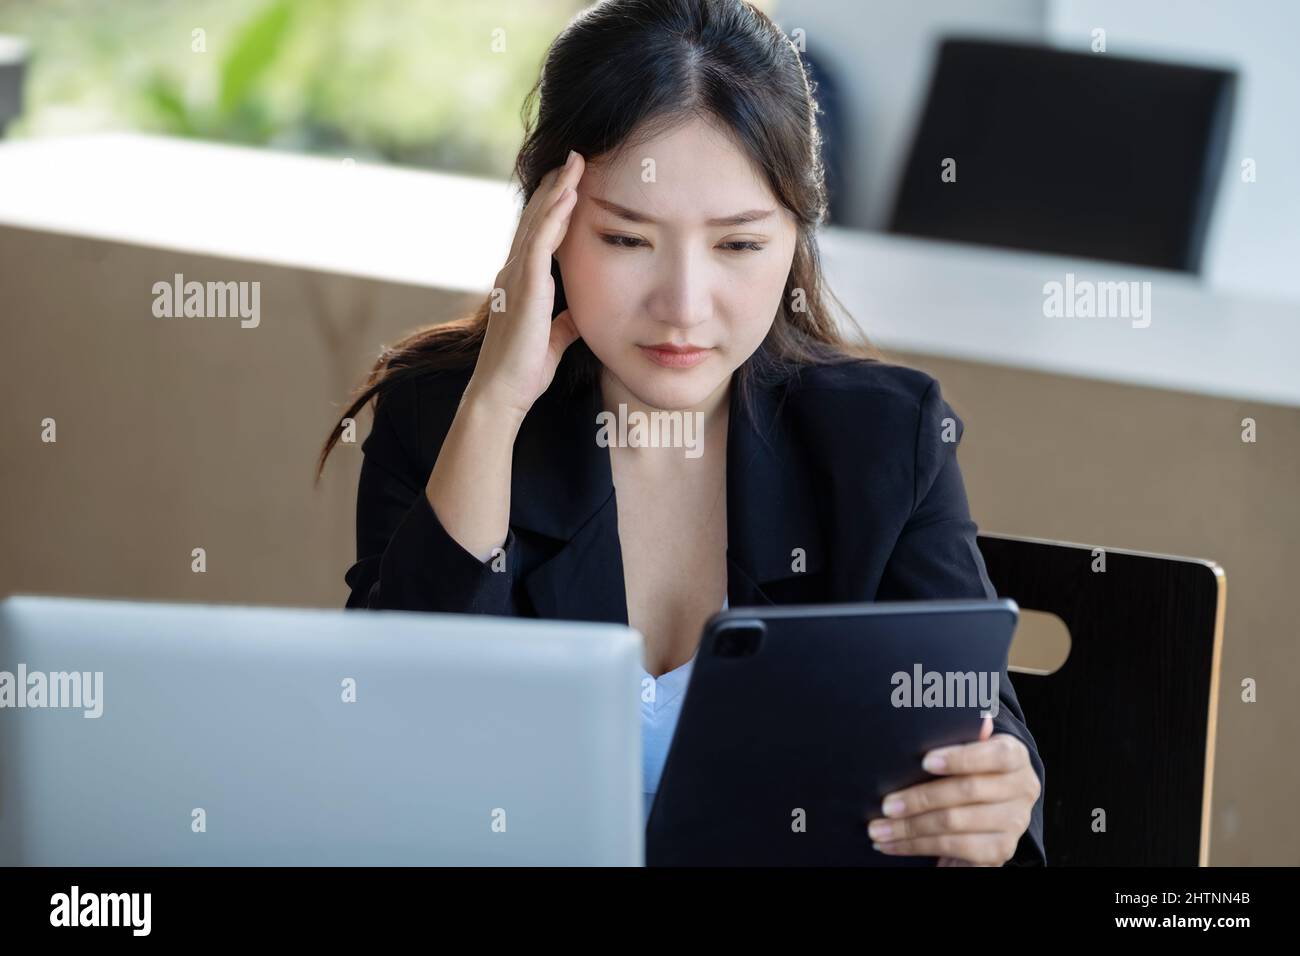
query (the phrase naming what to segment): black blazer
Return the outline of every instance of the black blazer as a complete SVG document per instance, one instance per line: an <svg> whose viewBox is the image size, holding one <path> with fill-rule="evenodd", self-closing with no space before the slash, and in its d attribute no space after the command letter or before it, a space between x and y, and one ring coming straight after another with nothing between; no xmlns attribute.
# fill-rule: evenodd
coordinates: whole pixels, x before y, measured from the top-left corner
<svg viewBox="0 0 1300 956"><path fill-rule="evenodd" d="M997 597L984 567L956 456L963 425L940 393L939 382L919 370L861 359L847 364L811 367L780 385L756 388L754 418L744 418L733 383L727 449L728 598L730 606ZM440 524L423 491L471 373L440 372L398 385L377 403L372 431L364 443L357 509L357 560L347 572L348 607L472 613L627 623L626 596L609 451L594 441L601 393L596 385L570 393L552 386L526 415L515 444L504 570L495 570L459 545ZM1045 772L1008 674L1004 670L995 732L1008 732L1025 742L1041 783ZM1045 866L1042 796L1011 863ZM804 569L792 570L795 548L804 549Z"/></svg>

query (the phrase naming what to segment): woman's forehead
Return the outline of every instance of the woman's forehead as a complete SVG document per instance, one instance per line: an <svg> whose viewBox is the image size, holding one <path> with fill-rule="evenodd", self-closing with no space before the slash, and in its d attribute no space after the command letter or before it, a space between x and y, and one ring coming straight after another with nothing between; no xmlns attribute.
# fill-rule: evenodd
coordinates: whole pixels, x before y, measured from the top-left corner
<svg viewBox="0 0 1300 956"><path fill-rule="evenodd" d="M656 139L635 145L614 158L589 164L578 187L579 196L589 199L589 207L630 221L651 224L705 224L710 221L777 209L778 203L759 172L753 168L747 157L731 145L692 149L683 139L669 142Z"/></svg>

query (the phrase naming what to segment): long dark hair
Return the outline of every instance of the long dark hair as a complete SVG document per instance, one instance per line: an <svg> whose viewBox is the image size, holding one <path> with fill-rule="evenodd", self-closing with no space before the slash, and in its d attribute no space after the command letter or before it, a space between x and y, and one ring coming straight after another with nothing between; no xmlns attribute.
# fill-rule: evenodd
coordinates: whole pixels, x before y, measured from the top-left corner
<svg viewBox="0 0 1300 956"><path fill-rule="evenodd" d="M539 78L522 106L526 135L513 167L527 204L547 171L562 164L571 148L587 159L607 156L612 160L636 144L693 117L713 118L725 128L765 178L776 198L794 214L799 234L780 309L762 346L735 371L742 409L748 409L754 385L793 374L803 365L882 358L859 329L859 340L846 340L826 305L832 299L850 323L852 317L825 284L814 233L828 211L815 93L796 47L764 13L744 0L605 0L578 14L549 46ZM346 420L404 380L448 369L473 369L485 334L491 303L488 296L472 315L417 330L384 350L329 435L318 460L317 480ZM569 389L591 384L599 374L600 362L580 338L566 352L551 388ZM557 262L552 258L557 315L567 307Z"/></svg>

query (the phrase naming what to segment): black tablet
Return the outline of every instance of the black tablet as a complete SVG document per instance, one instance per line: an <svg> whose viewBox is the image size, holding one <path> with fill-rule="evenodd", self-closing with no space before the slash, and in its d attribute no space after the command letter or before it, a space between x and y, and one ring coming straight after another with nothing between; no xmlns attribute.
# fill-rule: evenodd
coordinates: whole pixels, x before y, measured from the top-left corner
<svg viewBox="0 0 1300 956"><path fill-rule="evenodd" d="M933 748L978 740L984 713L996 716L1019 609L1013 600L999 599L732 608L714 615L706 624L646 830L647 866L802 865L933 866L937 858L888 856L872 849L866 822L881 815L881 798L897 789L936 778L921 767L922 756Z"/></svg>

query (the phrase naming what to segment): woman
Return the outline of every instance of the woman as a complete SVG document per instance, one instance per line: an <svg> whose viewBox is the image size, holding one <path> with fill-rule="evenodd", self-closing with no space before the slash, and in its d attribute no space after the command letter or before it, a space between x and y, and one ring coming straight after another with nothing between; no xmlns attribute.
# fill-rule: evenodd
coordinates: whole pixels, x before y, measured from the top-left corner
<svg viewBox="0 0 1300 956"><path fill-rule="evenodd" d="M743 0L611 0L580 14L552 44L529 102L539 106L515 165L527 201L506 262L475 316L418 331L385 353L343 419L376 398L374 428L365 443L358 501L358 560L347 573L351 606L627 622L645 637L644 752L648 808L704 622L722 606L996 596L980 558L954 451L962 426L929 375L883 362L873 350L844 341L828 308L814 237L827 208L815 106L799 55L778 27ZM941 778L900 792L863 834L885 853L939 857L941 864L1043 863L1041 762L1005 672L1000 711L976 742L942 751ZM625 425L639 417L676 426L665 443Z"/></svg>

